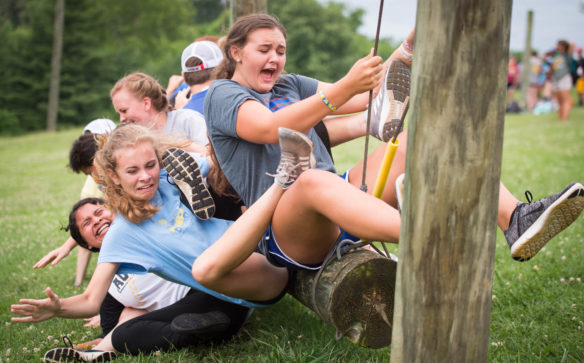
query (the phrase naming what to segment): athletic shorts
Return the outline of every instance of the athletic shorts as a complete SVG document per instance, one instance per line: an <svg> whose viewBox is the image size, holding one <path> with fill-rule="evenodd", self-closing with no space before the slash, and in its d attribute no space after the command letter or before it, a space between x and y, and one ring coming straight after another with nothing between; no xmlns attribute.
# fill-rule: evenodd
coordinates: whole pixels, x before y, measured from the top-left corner
<svg viewBox="0 0 584 363"><path fill-rule="evenodd" d="M553 92L564 91L568 91L572 89L573 85L571 74L567 74L558 80L554 80L552 83L552 90Z"/></svg>
<svg viewBox="0 0 584 363"><path fill-rule="evenodd" d="M259 251L264 254L270 263L279 267L286 267L291 270L320 270L321 264L313 265L305 265L295 261L284 253L279 246L273 234L272 226L270 225L267 230L264 237L258 246ZM352 235L339 229L339 233L342 234L334 247L335 251L341 241L349 240L355 243L361 240L357 237ZM348 182L348 171L340 176Z"/></svg>

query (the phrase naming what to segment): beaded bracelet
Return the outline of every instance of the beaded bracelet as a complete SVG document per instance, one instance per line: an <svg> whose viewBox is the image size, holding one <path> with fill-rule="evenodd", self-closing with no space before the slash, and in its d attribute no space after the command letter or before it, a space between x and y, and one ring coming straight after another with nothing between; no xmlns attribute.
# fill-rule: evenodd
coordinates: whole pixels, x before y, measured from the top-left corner
<svg viewBox="0 0 584 363"><path fill-rule="evenodd" d="M323 91L321 90L319 93L320 96L324 104L332 111L336 111L337 107L334 106L326 97Z"/></svg>
<svg viewBox="0 0 584 363"><path fill-rule="evenodd" d="M404 38L403 43L404 45L410 53L413 53L413 47L410 46L406 38L405 40Z"/></svg>
<svg viewBox="0 0 584 363"><path fill-rule="evenodd" d="M404 45L404 43L402 43L399 48L398 48L401 54L404 58L406 61L411 62L413 59L413 54L407 50L406 49Z"/></svg>

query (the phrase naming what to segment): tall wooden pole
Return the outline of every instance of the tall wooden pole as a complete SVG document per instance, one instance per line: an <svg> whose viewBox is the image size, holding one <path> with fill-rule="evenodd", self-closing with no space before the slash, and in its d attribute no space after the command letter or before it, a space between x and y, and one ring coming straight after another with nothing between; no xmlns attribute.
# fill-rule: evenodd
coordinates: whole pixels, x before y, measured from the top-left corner
<svg viewBox="0 0 584 363"><path fill-rule="evenodd" d="M520 94L520 108L527 110L527 91L529 84L529 77L531 69L530 58L531 60L532 46L531 47L532 39L533 15L533 10L528 10L527 17L526 41L522 59L521 89Z"/></svg>
<svg viewBox="0 0 584 363"><path fill-rule="evenodd" d="M230 23L233 24L236 19L244 15L255 13L266 13L268 0L231 0L230 8L230 12L231 16L230 19Z"/></svg>
<svg viewBox="0 0 584 363"><path fill-rule="evenodd" d="M404 206L402 217L391 352L391 362L483 362L487 360L499 184L505 104L505 96L512 0L490 1L447 0L418 0L412 88L412 100L406 169Z"/></svg>
<svg viewBox="0 0 584 363"><path fill-rule="evenodd" d="M61 77L61 56L63 52L63 25L65 17L65 0L56 0L55 7L55 17L53 39L53 54L51 58L51 82L49 86L49 104L47 108L47 131L54 131L57 127L57 114L59 110L59 85Z"/></svg>

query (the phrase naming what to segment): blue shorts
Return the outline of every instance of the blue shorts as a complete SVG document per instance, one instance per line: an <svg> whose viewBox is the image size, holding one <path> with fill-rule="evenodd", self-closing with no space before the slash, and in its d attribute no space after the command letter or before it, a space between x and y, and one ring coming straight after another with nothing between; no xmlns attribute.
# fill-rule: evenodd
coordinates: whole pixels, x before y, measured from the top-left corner
<svg viewBox="0 0 584 363"><path fill-rule="evenodd" d="M270 225L258 247L261 253L265 255L269 262L274 265L280 267L286 267L292 270L319 270L322 264L314 265L305 265L295 261L284 253L280 248L273 234L272 226ZM349 240L355 243L361 240L357 237L352 235L339 229L339 233L343 233L334 247L335 251L341 241ZM341 177L348 181L348 171L339 177Z"/></svg>
<svg viewBox="0 0 584 363"><path fill-rule="evenodd" d="M266 233L259 246L260 252L264 254L270 263L279 267L286 267L292 270L319 270L322 264L312 265L305 265L295 261L284 253L280 248L274 237L271 224L266 232ZM342 232L341 238L337 242L337 243L334 247L335 251L341 241L349 240L355 243L360 242L359 238L339 229L340 233Z"/></svg>

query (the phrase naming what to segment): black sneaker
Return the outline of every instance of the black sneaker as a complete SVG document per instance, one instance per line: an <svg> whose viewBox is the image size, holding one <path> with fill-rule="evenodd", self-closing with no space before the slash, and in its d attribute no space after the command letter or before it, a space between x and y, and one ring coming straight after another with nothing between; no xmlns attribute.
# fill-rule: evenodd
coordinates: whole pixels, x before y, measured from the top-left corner
<svg viewBox="0 0 584 363"><path fill-rule="evenodd" d="M200 335L203 337L211 337L217 334L224 332L229 328L231 321L229 317L224 313L220 311L212 311L205 313L187 313L181 314L174 318L171 323L171 330L177 333L191 335Z"/></svg>
<svg viewBox="0 0 584 363"><path fill-rule="evenodd" d="M73 348L67 347L65 348L55 348L46 352L43 358L43 362L52 362L50 363L59 362L108 362L116 358L116 353L111 351L87 350L77 350Z"/></svg>
<svg viewBox="0 0 584 363"><path fill-rule="evenodd" d="M571 224L577 218L584 208L584 187L578 183L571 183L561 192L532 203L530 191L526 192L528 203L519 203L511 216L510 226L504 233L511 251L512 258L519 261L525 261L535 256L542 247L552 238Z"/></svg>
<svg viewBox="0 0 584 363"><path fill-rule="evenodd" d="M206 220L210 219L215 213L215 205L212 197L204 182L198 165L193 157L184 150L177 148L169 148L164 154L162 158L163 166L179 188L181 195L181 201L189 207L199 219Z"/></svg>
<svg viewBox="0 0 584 363"><path fill-rule="evenodd" d="M394 60L388 65L381 89L375 98L372 103L371 114L370 133L375 137L385 142L387 142L402 131L403 124L409 105L410 81L410 71L407 65L400 60ZM364 116L367 117L367 111Z"/></svg>

